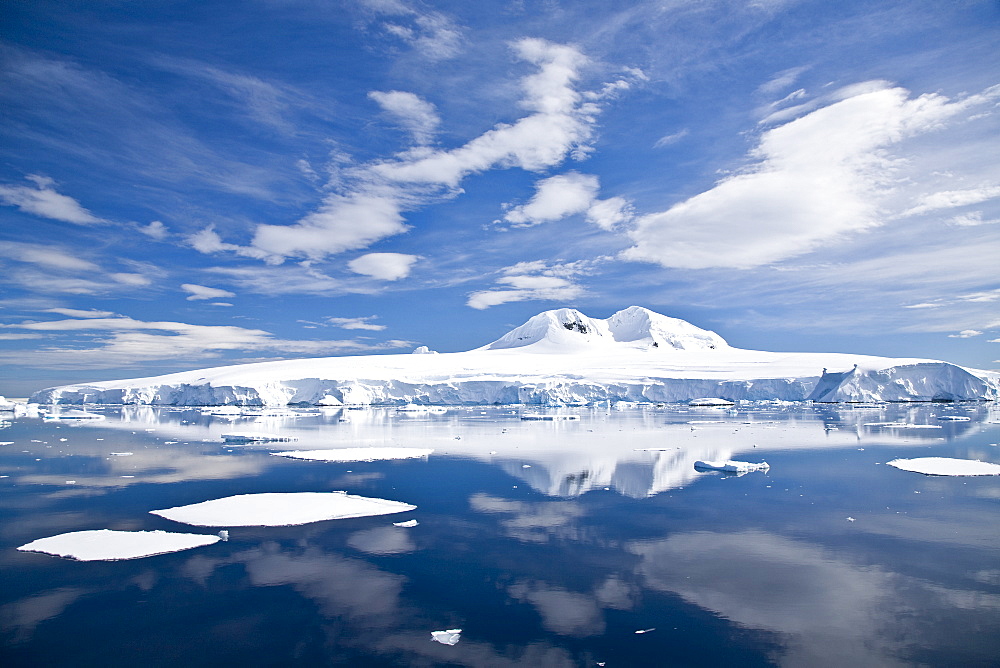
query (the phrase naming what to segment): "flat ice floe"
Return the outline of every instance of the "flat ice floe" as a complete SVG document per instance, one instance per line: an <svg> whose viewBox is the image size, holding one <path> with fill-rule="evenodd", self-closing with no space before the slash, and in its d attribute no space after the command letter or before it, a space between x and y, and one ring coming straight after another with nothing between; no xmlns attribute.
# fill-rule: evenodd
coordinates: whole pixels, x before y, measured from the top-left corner
<svg viewBox="0 0 1000 668"><path fill-rule="evenodd" d="M433 453L434 449L389 447L382 447L378 448L346 448L322 450L272 452L271 455L307 460L337 462L369 462L381 460L408 459L426 457Z"/></svg>
<svg viewBox="0 0 1000 668"><path fill-rule="evenodd" d="M898 459L887 462L888 465L904 470L928 475L945 476L983 476L1000 475L1000 465L976 460L936 457L925 457L909 459Z"/></svg>
<svg viewBox="0 0 1000 668"><path fill-rule="evenodd" d="M216 543L221 539L216 535L210 535L175 533L160 531L120 531L105 529L71 532L37 540L16 548L21 551L37 552L84 561L108 561L133 559L175 552Z"/></svg>
<svg viewBox="0 0 1000 668"><path fill-rule="evenodd" d="M237 495L179 507L149 511L153 514L175 521L196 526L230 527L237 526L290 526L335 519L344 519L400 513L416 509L414 505L388 500L351 495L341 491L329 492L267 493Z"/></svg>
<svg viewBox="0 0 1000 668"><path fill-rule="evenodd" d="M459 642L462 629L450 629L448 630L431 632L431 639L442 644L449 645L454 645Z"/></svg>
<svg viewBox="0 0 1000 668"><path fill-rule="evenodd" d="M765 471L769 470L769 466L767 462L755 463L728 460L724 461L711 461L699 460L694 463L695 470L703 470L720 471L730 473L747 473L755 471Z"/></svg>

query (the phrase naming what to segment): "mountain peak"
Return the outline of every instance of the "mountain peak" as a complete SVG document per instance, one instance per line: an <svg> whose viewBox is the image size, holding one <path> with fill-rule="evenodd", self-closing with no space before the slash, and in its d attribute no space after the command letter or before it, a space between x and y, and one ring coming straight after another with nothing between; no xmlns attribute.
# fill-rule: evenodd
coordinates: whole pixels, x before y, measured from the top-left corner
<svg viewBox="0 0 1000 668"><path fill-rule="evenodd" d="M640 306L631 306L605 319L592 318L575 309L565 308L545 311L534 316L522 325L480 350L490 350L531 347L542 352L566 352L595 347L621 347L666 350L708 350L729 347L725 340L713 332L699 328L684 320L668 317Z"/></svg>

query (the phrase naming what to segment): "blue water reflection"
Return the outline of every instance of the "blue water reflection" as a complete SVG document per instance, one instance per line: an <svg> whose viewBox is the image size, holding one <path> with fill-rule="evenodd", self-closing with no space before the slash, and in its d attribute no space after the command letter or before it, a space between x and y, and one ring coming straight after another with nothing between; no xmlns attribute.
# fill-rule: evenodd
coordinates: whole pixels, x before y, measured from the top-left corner
<svg viewBox="0 0 1000 668"><path fill-rule="evenodd" d="M1000 462L1000 412L995 405L879 405L863 407L763 404L725 409L666 407L552 409L579 420L522 421L515 407L462 407L436 413L401 413L392 409L295 411L294 416L216 416L195 408L87 407L107 417L100 421L12 419L0 431L0 574L0 663L5 666L227 665L544 666L780 665L789 666L993 665L1000 654L1000 478L930 478L884 465L896 457L950 456ZM339 490L418 505L405 515L330 521L292 527L231 527L228 541L188 551L118 562L78 562L14 549L35 539L83 529L210 531L168 521L148 511L237 494ZM381 446L434 448L425 459L338 463L274 457L271 452ZM694 470L695 460L768 461L771 470L737 477ZM277 433L294 441L238 445L221 440L232 431ZM430 641L430 631L463 628L461 641L451 647ZM419 520L415 527L393 526L406 518Z"/></svg>

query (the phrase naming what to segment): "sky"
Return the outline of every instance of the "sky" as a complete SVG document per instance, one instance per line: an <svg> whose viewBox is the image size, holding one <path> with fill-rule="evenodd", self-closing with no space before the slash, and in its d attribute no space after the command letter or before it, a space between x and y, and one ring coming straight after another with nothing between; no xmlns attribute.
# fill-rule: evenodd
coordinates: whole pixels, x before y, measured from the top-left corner
<svg viewBox="0 0 1000 668"><path fill-rule="evenodd" d="M0 395L20 397L45 387L266 360L321 356L408 353L418 346L451 353L485 345L540 311L571 306L599 319L636 304L717 332L735 347L776 351L842 352L941 359L980 369L1000 368L1000 3L992 1L665 0L655 1L482 0L478 2L387 0L266 0L135 3L122 0L6 0L0 25Z"/></svg>

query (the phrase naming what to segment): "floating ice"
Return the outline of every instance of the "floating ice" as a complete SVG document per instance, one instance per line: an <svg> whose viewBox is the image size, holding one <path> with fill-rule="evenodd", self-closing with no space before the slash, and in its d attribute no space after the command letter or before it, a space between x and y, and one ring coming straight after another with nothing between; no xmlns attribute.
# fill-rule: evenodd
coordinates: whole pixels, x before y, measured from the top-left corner
<svg viewBox="0 0 1000 668"><path fill-rule="evenodd" d="M888 465L904 470L928 475L947 476L981 476L1000 475L1000 465L976 460L936 457L925 457L909 459L898 459L887 462Z"/></svg>
<svg viewBox="0 0 1000 668"><path fill-rule="evenodd" d="M447 645L454 645L459 642L462 629L452 629L448 630L431 632L431 640Z"/></svg>
<svg viewBox="0 0 1000 668"><path fill-rule="evenodd" d="M524 421L551 421L574 420L578 420L580 419L579 415L555 415L533 414L523 414L519 418Z"/></svg>
<svg viewBox="0 0 1000 668"><path fill-rule="evenodd" d="M699 407L730 406L734 405L734 402L726 399L710 397L700 398L691 400L688 404L690 406Z"/></svg>
<svg viewBox="0 0 1000 668"><path fill-rule="evenodd" d="M233 432L222 435L222 439L228 443L252 443L275 442L289 442L297 439L270 433L246 432Z"/></svg>
<svg viewBox="0 0 1000 668"><path fill-rule="evenodd" d="M220 536L163 532L165 531L120 531L104 529L71 532L37 540L16 548L21 551L37 552L84 561L107 561L133 559L180 551L215 543L220 540Z"/></svg>
<svg viewBox="0 0 1000 668"><path fill-rule="evenodd" d="M699 460L694 463L695 470L709 470L726 472L731 473L747 473L755 471L765 471L769 470L768 462L754 463L728 460L724 461L709 461Z"/></svg>
<svg viewBox="0 0 1000 668"><path fill-rule="evenodd" d="M398 513L416 509L414 505L388 500L351 495L341 491L329 492L267 493L237 495L179 507L150 511L152 513L171 520L197 526L292 526L327 520L354 518Z"/></svg>
<svg viewBox="0 0 1000 668"><path fill-rule="evenodd" d="M307 460L338 462L368 462L381 460L405 459L426 457L433 453L434 449L391 447L382 447L378 448L346 448L323 450L272 452L271 455Z"/></svg>
<svg viewBox="0 0 1000 668"><path fill-rule="evenodd" d="M393 523L393 526L407 528L418 526L419 522L414 519L409 520L401 522Z"/></svg>

